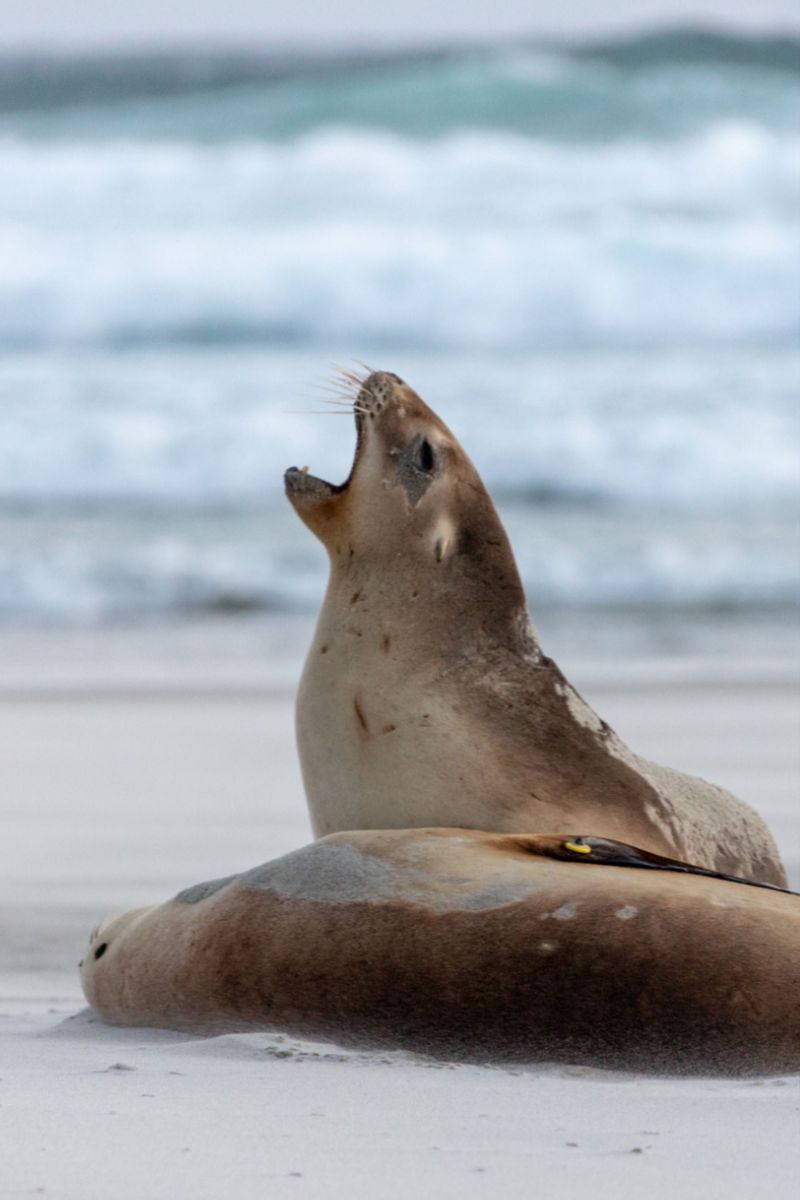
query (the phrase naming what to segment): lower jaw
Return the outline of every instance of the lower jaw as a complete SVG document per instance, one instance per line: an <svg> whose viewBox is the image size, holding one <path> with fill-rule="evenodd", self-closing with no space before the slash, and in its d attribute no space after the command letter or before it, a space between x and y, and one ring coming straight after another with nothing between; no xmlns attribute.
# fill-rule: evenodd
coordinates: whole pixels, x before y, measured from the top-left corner
<svg viewBox="0 0 800 1200"><path fill-rule="evenodd" d="M285 472L284 479L286 489L289 494L312 496L321 499L333 496L338 493L341 489L298 468L292 467Z"/></svg>

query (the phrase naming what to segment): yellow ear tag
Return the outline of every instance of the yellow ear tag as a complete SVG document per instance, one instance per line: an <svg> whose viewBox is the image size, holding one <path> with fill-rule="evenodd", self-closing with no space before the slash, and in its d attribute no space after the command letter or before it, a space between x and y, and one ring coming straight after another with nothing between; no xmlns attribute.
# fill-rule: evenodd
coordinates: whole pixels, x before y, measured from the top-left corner
<svg viewBox="0 0 800 1200"><path fill-rule="evenodd" d="M574 842L564 842L564 848L572 852L580 854L587 855L591 853L591 847L587 845Z"/></svg>

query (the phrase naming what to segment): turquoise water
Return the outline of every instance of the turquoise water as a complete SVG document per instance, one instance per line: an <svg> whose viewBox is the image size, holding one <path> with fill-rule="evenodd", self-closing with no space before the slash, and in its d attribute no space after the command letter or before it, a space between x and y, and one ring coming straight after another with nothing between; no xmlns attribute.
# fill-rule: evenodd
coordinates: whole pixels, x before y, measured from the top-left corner
<svg viewBox="0 0 800 1200"><path fill-rule="evenodd" d="M279 493L282 470L297 460L332 478L346 476L353 442L348 422L295 411L321 408L314 387L335 363L359 358L407 377L456 429L500 500L534 601L551 606L782 610L796 598L800 573L796 518L800 487L797 332L800 325L800 56L795 42L678 33L588 47L528 46L392 57L218 54L0 61L0 620L73 622L249 608L314 608L325 572L320 553L294 521Z"/></svg>

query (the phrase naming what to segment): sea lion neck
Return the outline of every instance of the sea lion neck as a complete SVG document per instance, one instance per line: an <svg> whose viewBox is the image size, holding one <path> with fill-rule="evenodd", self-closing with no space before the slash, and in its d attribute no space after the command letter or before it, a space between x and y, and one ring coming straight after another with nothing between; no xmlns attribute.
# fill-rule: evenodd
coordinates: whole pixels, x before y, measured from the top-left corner
<svg viewBox="0 0 800 1200"><path fill-rule="evenodd" d="M435 538L417 538L404 551L389 538L381 553L359 544L358 538L343 537L330 547L330 575L322 616L329 628L371 628L373 636L407 638L420 650L426 644L437 659L446 653L469 656L492 645L528 659L541 656L527 609L523 588L505 532L498 521L488 535L475 523L461 533L456 544L437 547Z"/></svg>

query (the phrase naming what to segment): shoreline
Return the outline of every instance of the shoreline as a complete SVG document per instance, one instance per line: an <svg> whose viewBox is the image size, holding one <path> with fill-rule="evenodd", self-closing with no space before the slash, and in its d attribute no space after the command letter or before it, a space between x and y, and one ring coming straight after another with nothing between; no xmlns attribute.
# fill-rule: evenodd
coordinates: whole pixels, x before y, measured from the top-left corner
<svg viewBox="0 0 800 1200"><path fill-rule="evenodd" d="M0 625L0 701L39 697L117 697L242 695L267 698L293 695L316 624L316 614L254 613L247 614L90 625ZM774 612L748 609L725 613L691 610L550 609L532 605L540 645L578 687L623 687L650 690L664 686L692 686L698 689L721 686L773 687L800 691L800 623L794 610Z"/></svg>

